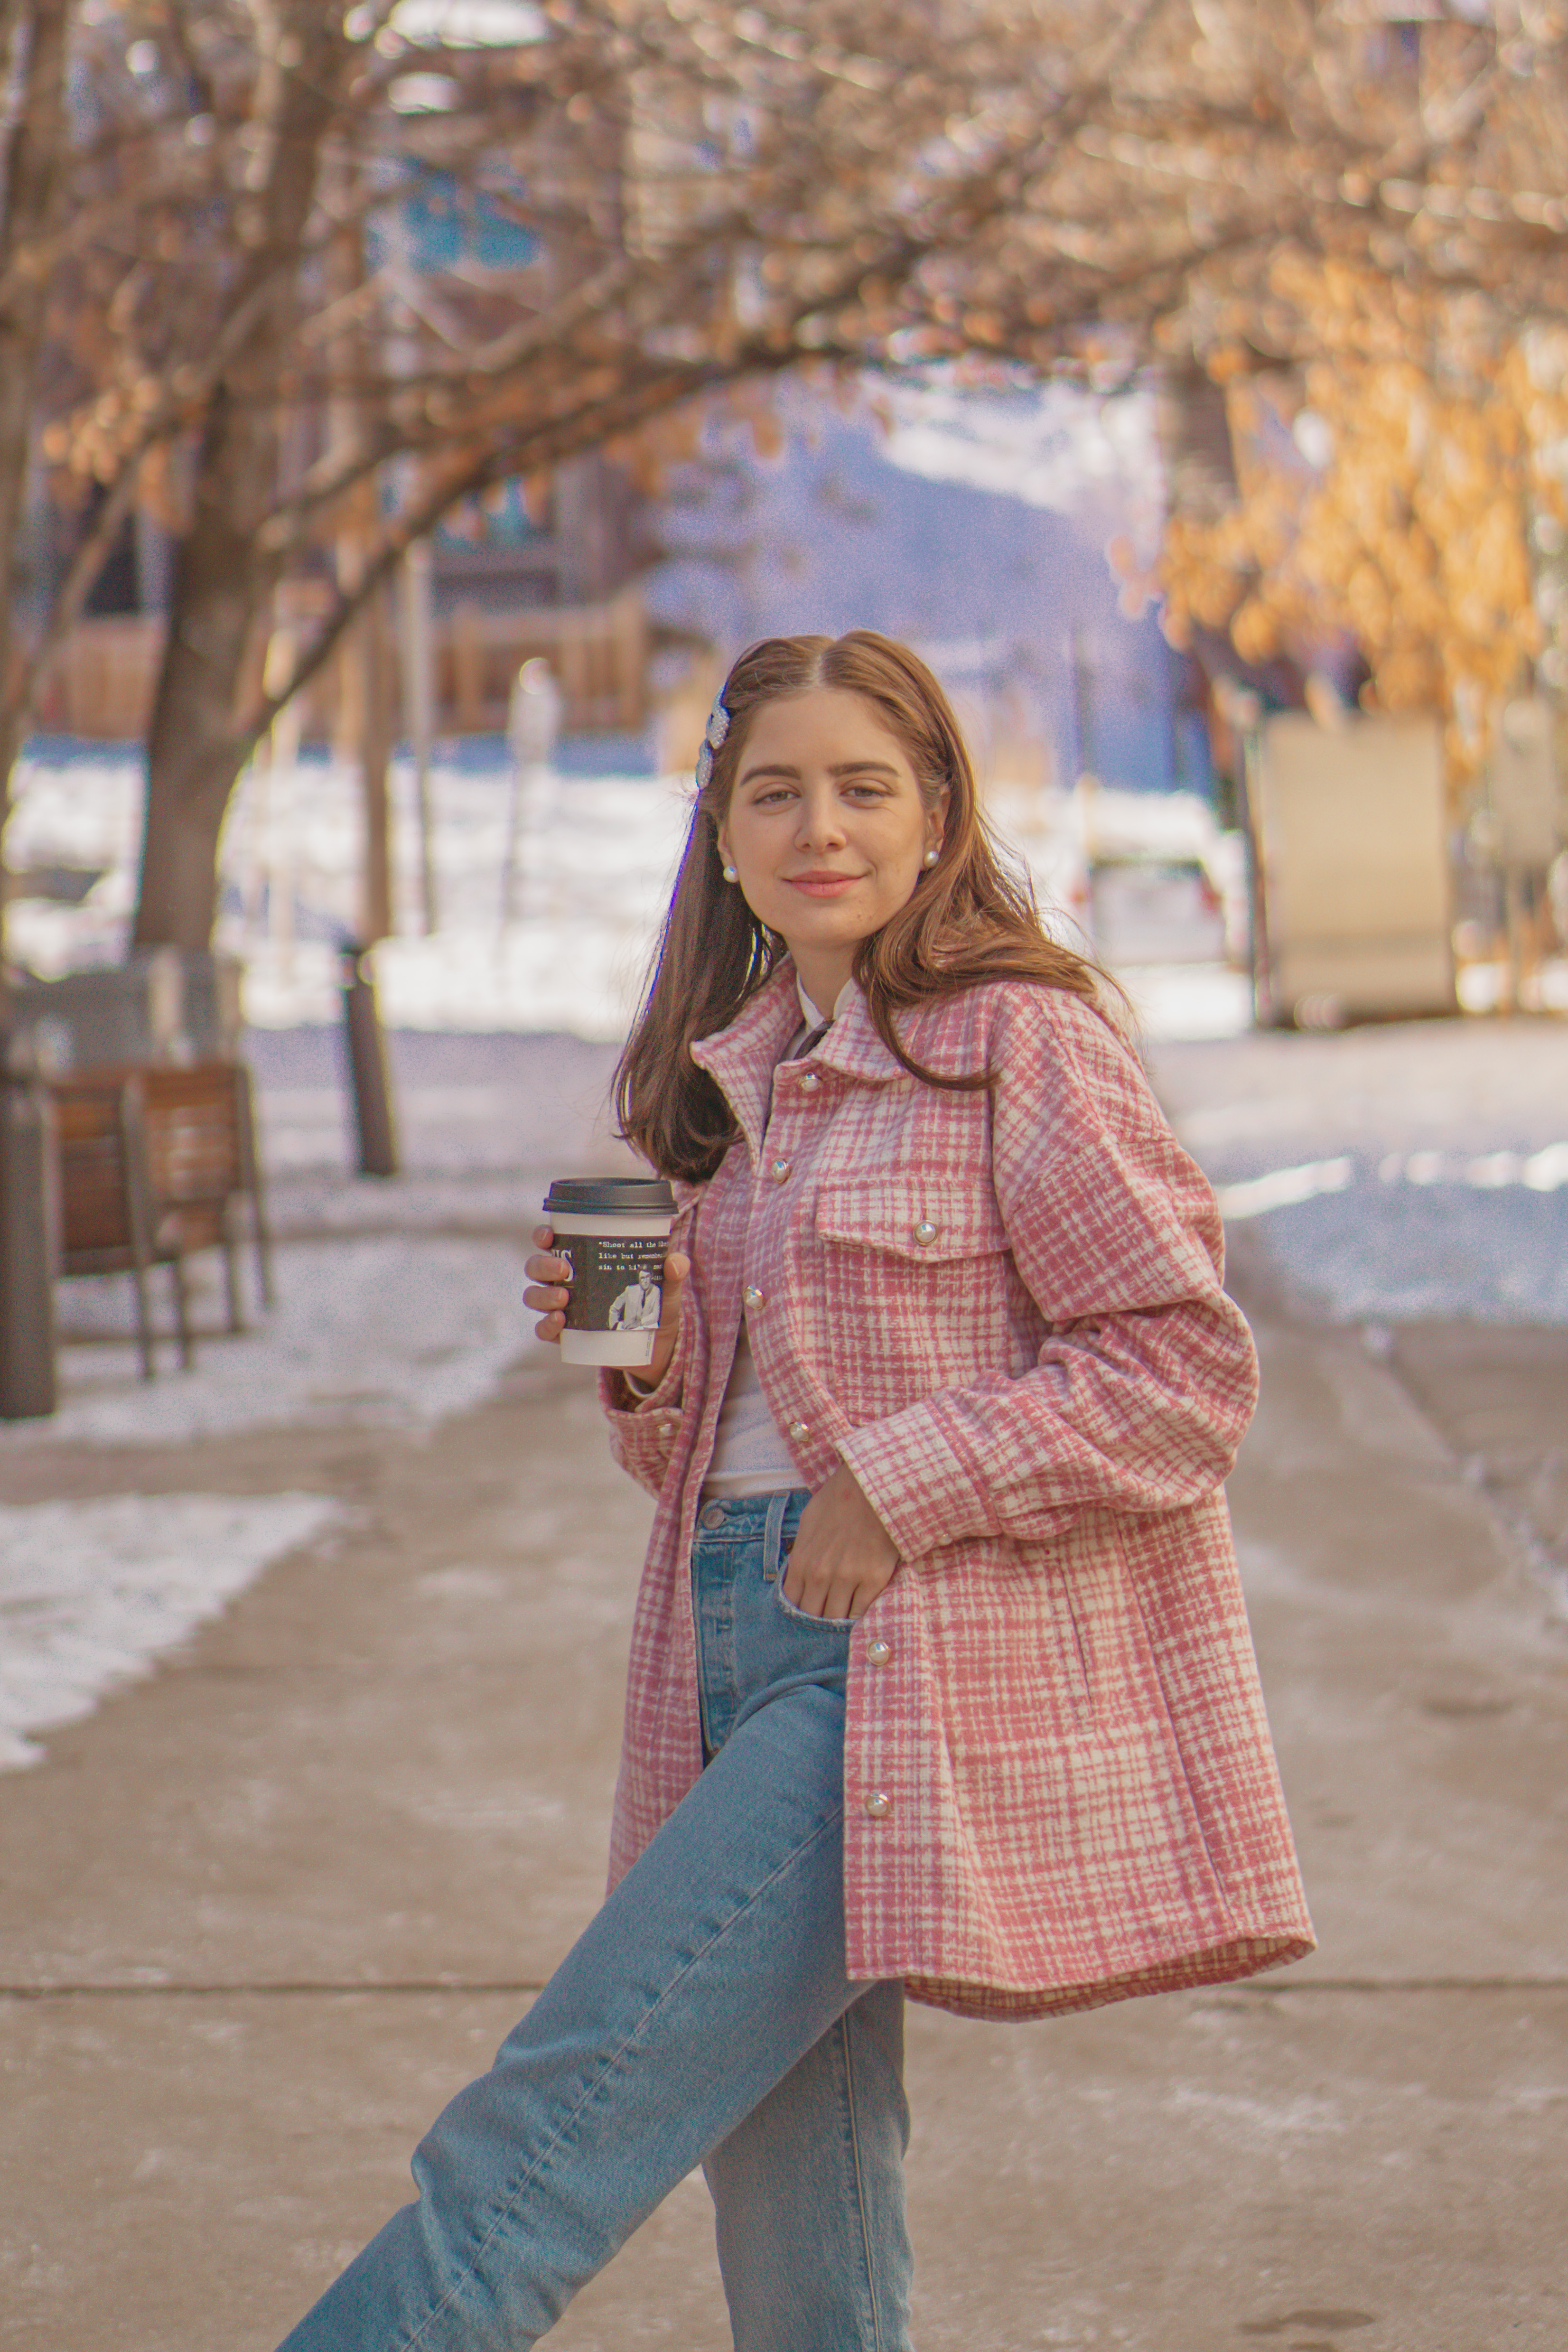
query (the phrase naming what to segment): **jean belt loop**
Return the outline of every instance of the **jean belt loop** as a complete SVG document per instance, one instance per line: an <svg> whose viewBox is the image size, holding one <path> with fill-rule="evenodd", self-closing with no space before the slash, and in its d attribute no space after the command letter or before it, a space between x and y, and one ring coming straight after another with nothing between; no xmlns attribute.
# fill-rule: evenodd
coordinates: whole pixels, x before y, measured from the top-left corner
<svg viewBox="0 0 1568 2352"><path fill-rule="evenodd" d="M790 1497L789 1493L782 1491L770 1495L764 1528L763 1569L765 1577L776 1578L782 1571L783 1530Z"/></svg>

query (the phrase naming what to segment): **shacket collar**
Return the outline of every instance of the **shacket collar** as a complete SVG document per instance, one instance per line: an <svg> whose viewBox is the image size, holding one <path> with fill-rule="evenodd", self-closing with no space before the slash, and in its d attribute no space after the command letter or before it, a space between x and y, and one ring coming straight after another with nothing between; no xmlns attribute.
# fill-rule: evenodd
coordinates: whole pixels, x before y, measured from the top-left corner
<svg viewBox="0 0 1568 2352"><path fill-rule="evenodd" d="M692 1045L692 1058L716 1079L734 1110L755 1156L760 1153L775 1066L800 1024L801 1012L794 961L786 956L758 993L727 1029ZM881 1084L905 1074L875 1030L864 993L857 988L808 1059L811 1065L867 1083Z"/></svg>

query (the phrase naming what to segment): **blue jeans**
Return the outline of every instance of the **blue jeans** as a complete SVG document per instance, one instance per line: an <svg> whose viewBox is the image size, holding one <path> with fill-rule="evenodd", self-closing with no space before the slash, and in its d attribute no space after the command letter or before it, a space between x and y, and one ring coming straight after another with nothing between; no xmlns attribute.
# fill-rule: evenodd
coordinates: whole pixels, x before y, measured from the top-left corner
<svg viewBox="0 0 1568 2352"><path fill-rule="evenodd" d="M442 2114L413 2158L418 2201L399 2210L285 2341L292 2352L525 2352L674 2187L700 2161L715 2200L720 2259L737 2352L906 2352L911 2263L904 2219L902 2161L910 2128L902 2087L902 1985L851 1983L845 1975L842 1890L842 1763L848 1627L800 1614L782 1595L782 1570L806 1496L797 1491L706 1506L692 1559L706 1769L502 2045L493 2067Z"/></svg>

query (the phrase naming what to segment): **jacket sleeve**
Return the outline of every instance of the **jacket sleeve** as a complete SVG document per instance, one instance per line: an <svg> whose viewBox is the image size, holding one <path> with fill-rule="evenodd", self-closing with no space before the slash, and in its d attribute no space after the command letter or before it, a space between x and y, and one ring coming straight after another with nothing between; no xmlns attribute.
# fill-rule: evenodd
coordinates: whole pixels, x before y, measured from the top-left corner
<svg viewBox="0 0 1568 2352"><path fill-rule="evenodd" d="M848 1434L838 1450L907 1559L976 1536L1037 1542L1059 1532L1083 1511L1150 1512L1188 1505L1209 1496L1226 1477L1257 1400L1257 1358L1244 1317L1223 1290L1223 1229L1207 1180L1174 1139L1133 1055L1089 1006L1059 991L1007 991L1006 1011L993 1031L994 1188L1014 1264L1048 1327L1034 1365L1017 1377L990 1377L973 1387L943 1390Z"/></svg>
<svg viewBox="0 0 1568 2352"><path fill-rule="evenodd" d="M693 1356L698 1318L693 1286L688 1286L675 1352L663 1380L645 1396L634 1391L617 1370L601 1370L598 1380L599 1400L609 1424L611 1453L616 1463L656 1498L662 1491L680 1437L682 1405ZM666 1248L689 1251L697 1199L695 1195L681 1206Z"/></svg>

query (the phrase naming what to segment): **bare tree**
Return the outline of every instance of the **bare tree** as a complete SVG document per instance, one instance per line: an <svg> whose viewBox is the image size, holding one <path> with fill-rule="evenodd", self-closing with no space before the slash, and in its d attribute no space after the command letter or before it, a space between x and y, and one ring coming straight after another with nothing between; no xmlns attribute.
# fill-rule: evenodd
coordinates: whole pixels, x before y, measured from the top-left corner
<svg viewBox="0 0 1568 2352"><path fill-rule="evenodd" d="M826 0L735 8L713 0L519 0L510 44L466 46L458 0L378 0L324 15L296 0L222 0L149 16L140 43L198 94L199 112L149 132L133 268L109 230L76 237L81 263L122 271L110 362L55 421L70 465L90 461L108 505L161 465L180 502L173 609L153 723L139 940L201 946L211 929L216 836L233 782L277 709L328 660L418 537L470 492L591 449L645 441L693 400L802 363L892 367L971 353L1111 383L1163 355L1189 367L1272 366L1310 349L1312 309L1281 292L1281 255L1520 319L1562 313L1568 287L1568 215L1561 200L1564 37L1551 0L1510 0L1483 19L1438 0L1418 30L1294 0ZM409 206L429 189L532 240L533 258L500 270L408 252ZM315 575L327 604L291 660L262 664L280 582ZM350 509L357 510L353 563L330 562Z"/></svg>

